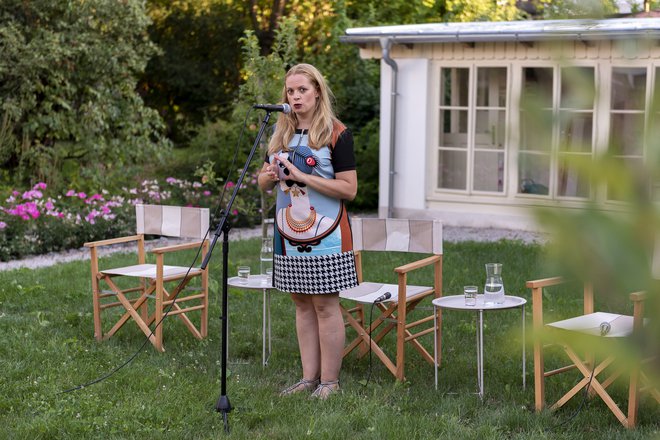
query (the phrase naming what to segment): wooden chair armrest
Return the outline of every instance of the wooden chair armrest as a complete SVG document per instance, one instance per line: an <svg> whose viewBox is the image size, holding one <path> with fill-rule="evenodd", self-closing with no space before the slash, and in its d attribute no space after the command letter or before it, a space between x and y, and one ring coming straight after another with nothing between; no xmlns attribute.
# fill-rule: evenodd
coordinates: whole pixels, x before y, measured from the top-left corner
<svg viewBox="0 0 660 440"><path fill-rule="evenodd" d="M567 281L562 277L552 277L550 278L541 279L535 280L531 280L526 282L526 287L534 289L535 288L540 288L552 286L561 284Z"/></svg>
<svg viewBox="0 0 660 440"><path fill-rule="evenodd" d="M630 293L629 297L631 301L636 302L645 301L647 297L647 292L643 291L638 291L640 292L634 292Z"/></svg>
<svg viewBox="0 0 660 440"><path fill-rule="evenodd" d="M208 242L208 240L203 241L189 242L184 243L166 246L161 247L157 248L153 248L150 252L154 254L160 254L177 251L190 249L194 249L200 247L204 243Z"/></svg>
<svg viewBox="0 0 660 440"><path fill-rule="evenodd" d="M429 257L406 264L395 268L394 271L399 274L403 274L423 267L431 265L435 263L441 259L441 256L437 255L434 255Z"/></svg>
<svg viewBox="0 0 660 440"><path fill-rule="evenodd" d="M84 247L92 248L111 245L129 242L135 241L139 241L142 235L132 235L134 236L129 236L116 238L84 243Z"/></svg>

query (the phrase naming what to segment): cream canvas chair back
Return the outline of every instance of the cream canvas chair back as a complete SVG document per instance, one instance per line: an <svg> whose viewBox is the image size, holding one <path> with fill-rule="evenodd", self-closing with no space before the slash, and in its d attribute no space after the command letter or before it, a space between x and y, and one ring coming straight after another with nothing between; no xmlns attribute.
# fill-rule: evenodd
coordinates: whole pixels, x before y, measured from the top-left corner
<svg viewBox="0 0 660 440"><path fill-rule="evenodd" d="M438 220L385 219L367 218L353 218L351 222L353 233L354 247L355 251L391 251L425 253L432 253L438 255L443 253L442 223Z"/></svg>
<svg viewBox="0 0 660 440"><path fill-rule="evenodd" d="M209 228L209 208L197 208L174 206L156 205L136 204L136 225L138 234L163 235L161 236L197 239L204 239Z"/></svg>

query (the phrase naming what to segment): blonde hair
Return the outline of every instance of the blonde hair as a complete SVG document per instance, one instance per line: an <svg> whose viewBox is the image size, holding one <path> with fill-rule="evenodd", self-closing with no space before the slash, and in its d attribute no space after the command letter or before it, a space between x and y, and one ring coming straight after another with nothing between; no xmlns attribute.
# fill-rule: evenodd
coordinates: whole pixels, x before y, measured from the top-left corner
<svg viewBox="0 0 660 440"><path fill-rule="evenodd" d="M336 134L333 138L333 128L344 125L336 118L333 108L334 96L331 91L321 73L312 65L303 63L291 67L285 75L285 82L291 75L302 75L308 78L318 95L308 136L310 148L318 149L324 146L333 144L336 140ZM275 131L269 142L268 154L273 154L280 150L288 152L288 144L293 137L298 123L298 119L295 112L279 114ZM288 103L287 89L285 83L282 93L282 103Z"/></svg>

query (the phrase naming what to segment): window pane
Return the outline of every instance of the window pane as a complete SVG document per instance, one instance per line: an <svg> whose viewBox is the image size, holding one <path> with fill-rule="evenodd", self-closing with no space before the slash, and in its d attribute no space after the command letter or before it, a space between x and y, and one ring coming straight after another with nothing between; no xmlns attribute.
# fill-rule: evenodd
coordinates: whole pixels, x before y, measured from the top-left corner
<svg viewBox="0 0 660 440"><path fill-rule="evenodd" d="M477 101L476 105L480 107L506 107L506 94L507 72L506 68L479 68L477 71Z"/></svg>
<svg viewBox="0 0 660 440"><path fill-rule="evenodd" d="M476 119L475 148L479 149L483 148L494 149L503 149L505 140L505 110L476 110Z"/></svg>
<svg viewBox="0 0 660 440"><path fill-rule="evenodd" d="M636 114L611 114L610 137L610 152L615 155L634 155L641 156L643 153L644 114L640 113Z"/></svg>
<svg viewBox="0 0 660 440"><path fill-rule="evenodd" d="M545 110L541 111L527 111L521 112L520 125L520 151L543 151L548 152L551 150L552 138L552 129L553 123L551 110Z"/></svg>
<svg viewBox="0 0 660 440"><path fill-rule="evenodd" d="M520 152L518 162L519 166L518 173L520 179L520 183L518 193L549 195L549 180L550 158L549 154L537 154Z"/></svg>
<svg viewBox="0 0 660 440"><path fill-rule="evenodd" d="M467 151L440 150L439 155L438 180L438 187L445 189L456 189L465 190L466 188Z"/></svg>
<svg viewBox="0 0 660 440"><path fill-rule="evenodd" d="M474 167L474 190L503 192L504 164L504 152L475 152Z"/></svg>
<svg viewBox="0 0 660 440"><path fill-rule="evenodd" d="M467 128L468 114L467 110L441 110L440 113L441 124L442 129L439 135L439 146L462 148L467 148Z"/></svg>
<svg viewBox="0 0 660 440"><path fill-rule="evenodd" d="M440 101L442 106L455 106L466 107L468 104L469 78L469 68L442 68L441 73L441 97Z"/></svg>
<svg viewBox="0 0 660 440"><path fill-rule="evenodd" d="M561 96L560 107L565 108L576 109L593 110L594 106L595 90L594 69L591 67L567 67L561 69Z"/></svg>
<svg viewBox="0 0 660 440"><path fill-rule="evenodd" d="M523 69L523 79L521 103L521 108L552 108L553 84L553 68L546 68L532 67Z"/></svg>
<svg viewBox="0 0 660 440"><path fill-rule="evenodd" d="M564 111L561 114L559 148L560 151L582 152L592 152L592 113L579 113Z"/></svg>
<svg viewBox="0 0 660 440"><path fill-rule="evenodd" d="M645 110L646 78L646 68L612 68L612 82L611 95L612 101L611 108L617 110Z"/></svg>
<svg viewBox="0 0 660 440"><path fill-rule="evenodd" d="M571 164L571 158L577 157L577 155L563 155L559 157L559 167L557 175L557 195L567 197L576 197L587 198L589 195L589 183L587 177Z"/></svg>

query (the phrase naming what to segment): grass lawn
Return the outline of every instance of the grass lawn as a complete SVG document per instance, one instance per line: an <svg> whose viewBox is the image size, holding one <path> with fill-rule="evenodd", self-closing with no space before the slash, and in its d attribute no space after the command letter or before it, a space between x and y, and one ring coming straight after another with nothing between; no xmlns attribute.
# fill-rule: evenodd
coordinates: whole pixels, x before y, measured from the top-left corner
<svg viewBox="0 0 660 440"><path fill-rule="evenodd" d="M439 372L439 389L433 389L433 367L411 350L407 355L407 382L398 384L377 359L346 357L341 375L343 394L322 402L301 395L279 398L278 391L300 377L293 304L287 295L277 292L272 295L273 354L267 367L261 365L261 293L231 289L229 297L230 323L227 393L234 410L229 413L230 435L225 434L221 415L213 410L220 391L220 296L219 289L221 253L217 247L211 265L213 285L208 339L196 341L175 318L166 320L164 333L165 353L157 353L149 343L131 363L100 383L71 393L60 392L107 374L130 358L140 348L145 336L130 322L113 339L99 343L94 340L89 262L71 262L37 270L21 269L0 273L0 439L61 439L82 438L117 439L299 439L303 438L326 439L638 439L660 436L660 407L646 397L641 401L640 428L627 432L599 399L592 399L579 410L582 394L558 412L534 413L532 345L527 348L527 389L521 389L520 310L492 312L485 315L485 397L482 402L474 393L476 389L475 315L450 310L444 314L443 362ZM465 284L484 284L486 262L502 262L506 293L531 298L524 286L525 280L554 275L543 261L543 247L508 241L493 243L445 243L444 272L444 295L459 293ZM229 263L232 273L238 264L247 263L258 270L259 239L231 242ZM552 291L545 302L550 313L559 316L580 311L580 295ZM388 255L364 267L375 278L395 280L388 268L397 264L397 255ZM576 372L548 379L546 386L549 400L579 380ZM118 254L105 258L116 264L128 264L129 256ZM531 304L526 308L527 324L531 329ZM613 395L626 396L623 385ZM432 336L424 342L431 347Z"/></svg>

